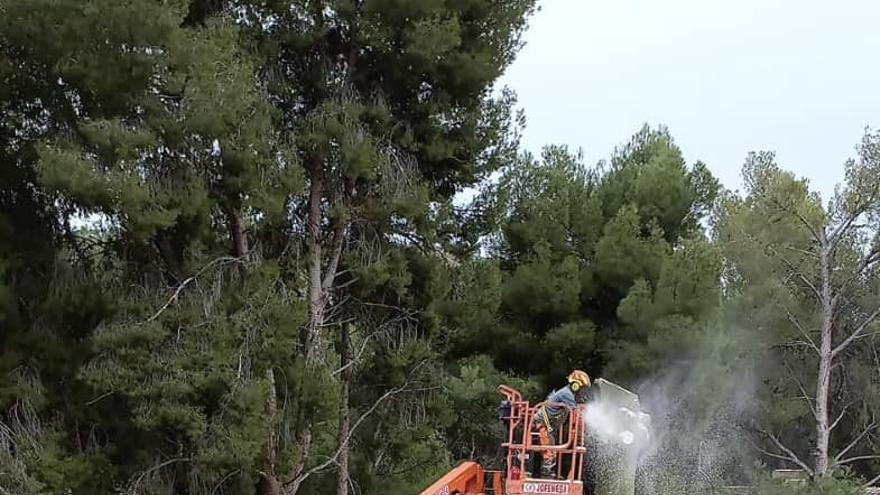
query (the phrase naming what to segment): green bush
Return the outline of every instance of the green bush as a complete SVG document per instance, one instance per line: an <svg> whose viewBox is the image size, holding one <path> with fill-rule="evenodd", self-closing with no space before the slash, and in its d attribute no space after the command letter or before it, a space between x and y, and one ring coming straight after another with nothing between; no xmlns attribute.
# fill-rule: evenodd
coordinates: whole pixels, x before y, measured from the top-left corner
<svg viewBox="0 0 880 495"><path fill-rule="evenodd" d="M770 479L762 479L756 485L755 495L864 495L865 491L861 484L851 479L825 478L817 481L811 482L796 483Z"/></svg>

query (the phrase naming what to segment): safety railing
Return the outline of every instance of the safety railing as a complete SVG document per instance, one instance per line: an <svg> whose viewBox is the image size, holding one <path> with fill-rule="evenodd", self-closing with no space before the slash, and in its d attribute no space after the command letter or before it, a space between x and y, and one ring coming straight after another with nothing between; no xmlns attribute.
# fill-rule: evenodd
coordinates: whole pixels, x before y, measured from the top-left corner
<svg viewBox="0 0 880 495"><path fill-rule="evenodd" d="M584 426L582 417L585 406L579 406L573 409L564 404L540 402L531 407L515 389L502 385L498 389L505 397L509 404L509 414L504 418L507 428L507 440L501 445L507 449L505 479L524 479L529 470L527 464L531 455L539 455L546 450L556 454L556 478L571 481L583 481L583 461L586 450L582 440ZM537 416L545 405L566 409L566 423L554 431L554 445L545 446L535 440L537 432L533 425Z"/></svg>

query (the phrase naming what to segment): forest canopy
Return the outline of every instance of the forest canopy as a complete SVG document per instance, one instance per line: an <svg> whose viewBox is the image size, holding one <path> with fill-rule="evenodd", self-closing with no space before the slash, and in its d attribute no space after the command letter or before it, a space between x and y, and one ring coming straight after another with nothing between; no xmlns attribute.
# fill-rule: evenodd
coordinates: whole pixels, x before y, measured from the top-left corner
<svg viewBox="0 0 880 495"><path fill-rule="evenodd" d="M880 471L880 222L880 134L866 130L833 198L822 198L766 151L744 152L744 191L725 190L703 162L688 162L667 128L643 126L598 164L587 163L579 152L549 143L537 157L518 142L525 119L511 90L497 88L497 80L515 58L535 0L3 0L0 11L0 494L264 495L417 493L463 458L499 463L498 384L513 386L541 401L575 367L641 392L664 438L663 452L677 452L665 493L704 493L699 482L768 484L752 466L801 469L817 480L815 493L830 493L837 478L860 486ZM706 444L713 450L710 466L701 461Z"/></svg>

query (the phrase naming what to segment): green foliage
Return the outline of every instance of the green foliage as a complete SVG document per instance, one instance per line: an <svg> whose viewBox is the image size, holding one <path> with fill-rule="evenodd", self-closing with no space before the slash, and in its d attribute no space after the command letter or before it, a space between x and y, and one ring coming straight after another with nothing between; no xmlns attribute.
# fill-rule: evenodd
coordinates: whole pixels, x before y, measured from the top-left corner
<svg viewBox="0 0 880 495"><path fill-rule="evenodd" d="M824 478L814 482L808 482L801 484L772 479L767 477L760 479L756 485L756 493L759 495L798 495L802 494L809 495L863 495L865 491L861 483L856 480L832 478Z"/></svg>
<svg viewBox="0 0 880 495"><path fill-rule="evenodd" d="M504 287L503 297L504 305L519 316L528 319L534 325L553 325L576 315L579 305L580 282L578 278L577 261L572 257L566 257L556 264L547 259L539 256L537 260L519 265L511 275Z"/></svg>
<svg viewBox="0 0 880 495"><path fill-rule="evenodd" d="M487 356L476 356L459 362L447 381L445 389L449 397L449 407L456 412L454 422L447 427L451 452L455 458L478 458L488 465L498 466L501 460L498 448L499 438L504 438L505 433L498 417L497 407L501 399L497 391L499 385L504 384L520 390L525 397L540 397L541 391L535 382L522 379L497 371Z"/></svg>
<svg viewBox="0 0 880 495"><path fill-rule="evenodd" d="M781 431L782 441L809 465L816 449L817 407L827 406L826 414L836 423L829 447L830 458L844 459L838 452L869 452L873 447L861 434L875 413L874 380L862 368L876 350L874 342L855 343L845 350L837 346L877 307L876 268L870 269L878 230L872 212L878 205L878 188L863 178L876 170L876 136L867 134L859 147L860 157L846 164L847 180L825 207L806 182L779 168L771 153L750 154L743 171L748 191L744 197L725 197L715 230L716 242L726 261L724 275L729 297L726 305L729 320L739 327L751 329L749 340L741 343L741 351L759 362L763 382L756 386L756 409L751 420L765 430ZM803 391L816 390L821 374L819 346L824 337L830 350L829 404L817 404L814 394ZM867 476L874 467L865 462L837 465L832 460L831 471L850 469Z"/></svg>
<svg viewBox="0 0 880 495"><path fill-rule="evenodd" d="M310 474L300 493L332 492L341 413L350 413L349 474L359 493L414 493L464 457L497 465L501 425L497 419L498 384L511 385L538 401L574 367L633 386L671 366L686 367L688 390L674 393L683 412L667 430L679 434L673 447L687 450L715 428L722 410L745 410L775 426L802 451L810 411L791 396L775 346L793 336L784 307L806 324L817 322L806 291L787 291L781 267L762 251L768 244L806 264L810 237L800 222L829 225L840 221L874 190L880 137L868 134L846 170L848 185L827 209L803 182L778 168L769 154L750 155L745 171L747 195L724 194L704 163L688 164L667 130L644 127L596 168L564 147L548 146L539 157L518 154L518 130L524 122L511 91L494 92L492 85L513 59L535 0L400 1L8 0L0 10L0 297L0 493L83 494L124 492L166 494L251 494L265 480L289 481L300 467ZM840 427L850 433L869 422L880 396L870 348L853 349L846 379L865 399ZM859 254L877 244L876 229L844 239L837 254L836 276L852 275ZM739 388L723 377L760 364L755 373L770 376L748 404L732 404ZM859 281L858 309L871 307L876 272ZM453 196L472 186L480 190L471 205L453 203ZM351 362L341 368L343 322L349 330ZM316 328L318 358L307 352L307 330ZM837 493L831 481L822 481L815 493ZM316 280L324 292L319 301L312 298ZM864 216L875 227L876 207Z"/></svg>
<svg viewBox="0 0 880 495"><path fill-rule="evenodd" d="M659 351L639 362L615 356L621 347L649 349L661 334L671 341L688 332L691 325L721 303L718 287L721 254L705 240L699 222L707 215L719 186L701 163L689 170L666 130L642 129L626 147L615 152L609 166L592 171L581 164L580 157L561 147L547 147L539 162L526 155L502 178L498 198L506 202L506 213L501 222L502 237L492 248L500 254L503 276L500 328L488 330L494 343L478 347L491 354L500 368L542 374L546 386L552 386L574 366L588 368L592 374L604 373L604 365L612 360L617 378L635 379L648 369L662 366L666 356Z"/></svg>
<svg viewBox="0 0 880 495"><path fill-rule="evenodd" d="M668 247L662 237L663 231L656 225L647 226L648 235L643 237L638 213L634 207L624 207L618 213L604 228L604 234L595 247L596 266L595 273L601 284L621 294L625 294L636 279L644 279L650 282L656 282L660 274L660 269Z"/></svg>

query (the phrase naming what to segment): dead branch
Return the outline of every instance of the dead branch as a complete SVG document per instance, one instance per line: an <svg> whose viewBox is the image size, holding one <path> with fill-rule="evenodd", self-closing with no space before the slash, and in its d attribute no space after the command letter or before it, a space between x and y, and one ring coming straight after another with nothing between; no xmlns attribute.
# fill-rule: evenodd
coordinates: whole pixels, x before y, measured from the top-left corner
<svg viewBox="0 0 880 495"><path fill-rule="evenodd" d="M131 491L135 494L137 488L145 477L163 468L175 463L182 462L191 462L193 458L189 457L182 457L178 458L173 458L160 463L154 466L143 472L138 476L134 482L131 487Z"/></svg>
<svg viewBox="0 0 880 495"><path fill-rule="evenodd" d="M347 363L343 366L331 372L330 377L335 376L340 373L344 371L358 362L365 352L367 345L372 337L376 334L372 333L364 337L364 339L357 354Z"/></svg>
<svg viewBox="0 0 880 495"><path fill-rule="evenodd" d="M342 313L348 303L351 299L350 295L346 294L338 300L332 301L332 305L326 307L325 311L324 322L325 320L324 326L336 326L332 323L338 314Z"/></svg>
<svg viewBox="0 0 880 495"><path fill-rule="evenodd" d="M760 447L754 443L750 442L755 449L759 452L769 457L789 462L793 462L799 465L803 470L805 465L800 464L798 461L790 456L778 454L769 451ZM808 471L812 476L812 471Z"/></svg>
<svg viewBox="0 0 880 495"><path fill-rule="evenodd" d="M813 419L818 417L817 411L815 405L815 398L810 396L807 392L803 384L787 363L785 363L788 375L790 376L790 380L794 382L798 387L802 395L796 398L803 399L808 405L813 415Z"/></svg>
<svg viewBox="0 0 880 495"><path fill-rule="evenodd" d="M315 474L325 470L335 464L342 451L346 448L355 432L358 428L384 401L393 396L404 392L417 391L421 389L409 389L410 380L407 380L403 385L391 389L387 391L374 402L352 425L347 436L340 444L332 456L326 461L308 470L303 472L284 482L284 486L297 485L301 485L306 479ZM413 372L427 362L423 361L413 369Z"/></svg>
<svg viewBox="0 0 880 495"><path fill-rule="evenodd" d="M807 229L814 241L820 244L824 242L819 230L818 230L807 220L805 216L796 210L789 207L783 204L778 200L774 198L769 198L772 203L783 211L796 217ZM822 233L824 236L824 229Z"/></svg>
<svg viewBox="0 0 880 495"><path fill-rule="evenodd" d="M841 459L851 450L855 447L872 431L877 428L877 423L871 423L854 439L843 449L835 456L833 460L834 464L839 464Z"/></svg>
<svg viewBox="0 0 880 495"><path fill-rule="evenodd" d="M870 200L861 205L848 215L831 233L828 238L828 251L829 253L833 252L839 242L843 237L843 236L853 225L853 223L869 209Z"/></svg>
<svg viewBox="0 0 880 495"><path fill-rule="evenodd" d="M357 317L350 317L338 320L334 320L317 325L317 327L322 328L328 328L337 327L357 321Z"/></svg>
<svg viewBox="0 0 880 495"><path fill-rule="evenodd" d="M829 253L833 252L839 242L842 238L844 233L848 230L853 223L863 212L857 210L846 217L831 233L828 237L828 243Z"/></svg>
<svg viewBox="0 0 880 495"><path fill-rule="evenodd" d="M211 495L215 495L217 492L226 481L232 477L240 473L241 472L240 468L235 470L231 471L222 478L217 482L212 490Z"/></svg>
<svg viewBox="0 0 880 495"><path fill-rule="evenodd" d="M861 276L864 271L880 261L880 248L873 248L868 254L863 257L858 266L852 275L840 285L833 299L833 306L836 307L841 297L845 297L844 294L851 284Z"/></svg>
<svg viewBox="0 0 880 495"><path fill-rule="evenodd" d="M844 465L861 460L869 460L880 459L880 455L863 455L861 456L856 456L841 460L836 462L836 465L840 466Z"/></svg>
<svg viewBox="0 0 880 495"><path fill-rule="evenodd" d="M106 392L92 399L91 399L84 403L85 406L90 406L113 394L116 391L110 391Z"/></svg>
<svg viewBox="0 0 880 495"><path fill-rule="evenodd" d="M795 463L797 465L812 476L814 472L810 467L797 456L791 449L784 445L778 437L764 430L757 430L768 437L784 454L778 454L770 452L758 446L753 444L756 449L768 456Z"/></svg>
<svg viewBox="0 0 880 495"><path fill-rule="evenodd" d="M345 282L337 285L333 288L338 291L343 289L358 282L361 279L358 277L352 277L352 278ZM343 271L338 273L337 272L337 276L342 273L345 271Z"/></svg>
<svg viewBox="0 0 880 495"><path fill-rule="evenodd" d="M326 292L331 289L337 275L337 271L344 245L344 241L346 236L346 227L345 222L339 222L334 229L331 244L331 258L327 267L322 284L322 290Z"/></svg>
<svg viewBox="0 0 880 495"><path fill-rule="evenodd" d="M880 307L876 308L847 338L832 351L832 359L849 346L854 341L864 336L865 331L880 315Z"/></svg>
<svg viewBox="0 0 880 495"><path fill-rule="evenodd" d="M382 303L357 300L358 303L364 306L369 307L373 307L378 308L395 310L399 311L402 309L398 306L396 306Z"/></svg>
<svg viewBox="0 0 880 495"><path fill-rule="evenodd" d="M237 257L225 256L216 259L208 263L193 275L181 282L168 300L160 309L145 321L148 323L154 321L177 300L182 292L187 286L214 266L232 263L242 263L242 258Z"/></svg>
<svg viewBox="0 0 880 495"><path fill-rule="evenodd" d="M416 311L407 310L403 308L385 304L368 302L363 301L358 299L354 299L355 303L367 308L388 309L396 311L400 313L399 315L385 320L378 324L374 330L365 336L356 355L343 366L331 372L330 377L335 376L358 363L365 352L370 340L384 332L397 323L410 321L417 315ZM365 322L369 321L369 316L366 312L360 315L351 317L350 319Z"/></svg>
<svg viewBox="0 0 880 495"><path fill-rule="evenodd" d="M803 255L815 259L819 259L819 255L815 252L795 247L791 246L786 246L786 249Z"/></svg>
<svg viewBox="0 0 880 495"><path fill-rule="evenodd" d="M786 308L784 308L787 314L787 318L793 326L799 330L804 337L811 348L818 354L821 352L815 342L806 330L802 326L795 316Z"/></svg>
<svg viewBox="0 0 880 495"><path fill-rule="evenodd" d="M776 258L780 260L787 268L791 274L799 278L811 291L816 297L818 301L822 302L822 295L813 282L788 260L782 256L777 254Z"/></svg>
<svg viewBox="0 0 880 495"><path fill-rule="evenodd" d="M851 401L843 407L840 413L837 417L831 424L829 428L829 432L834 430L838 425L844 416L850 406L855 403L855 400Z"/></svg>
<svg viewBox="0 0 880 495"><path fill-rule="evenodd" d="M775 344L771 347L776 348L791 348L806 347L814 350L812 345L810 343L800 340L796 340L794 341L777 344Z"/></svg>

